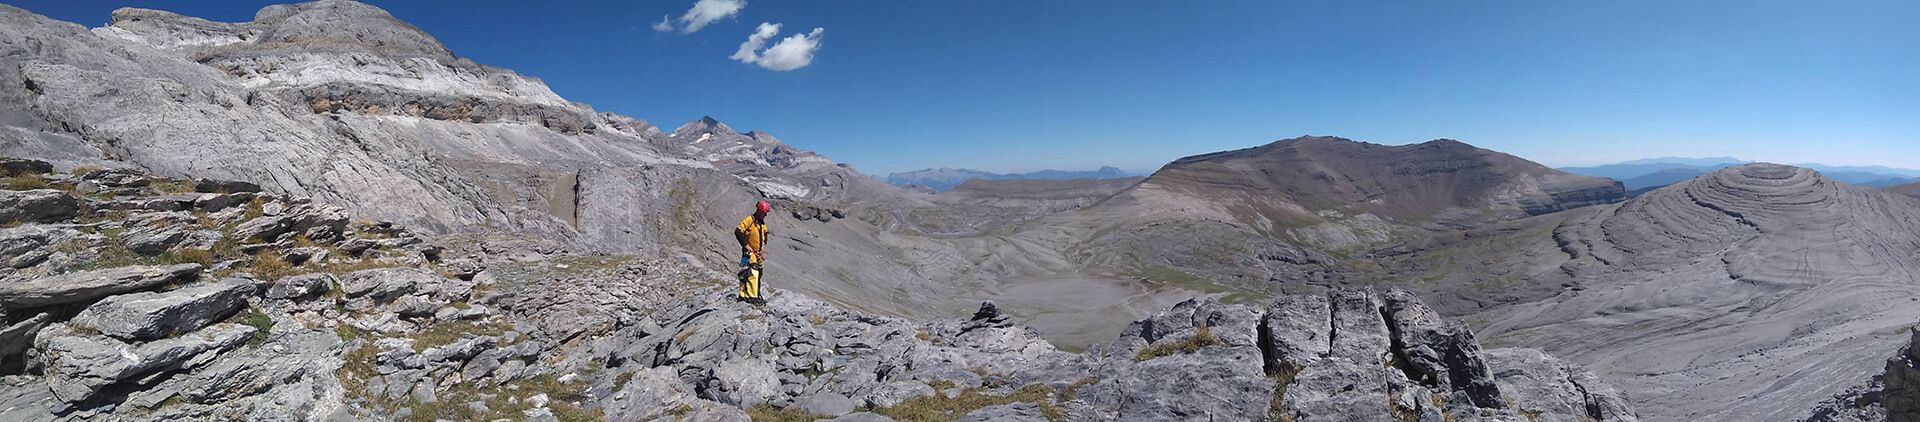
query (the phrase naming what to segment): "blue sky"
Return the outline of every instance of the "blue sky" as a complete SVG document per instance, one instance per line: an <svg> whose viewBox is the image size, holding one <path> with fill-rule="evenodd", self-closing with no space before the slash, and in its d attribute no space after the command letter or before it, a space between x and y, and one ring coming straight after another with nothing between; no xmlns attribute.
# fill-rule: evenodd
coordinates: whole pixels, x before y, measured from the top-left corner
<svg viewBox="0 0 1920 422"><path fill-rule="evenodd" d="M750 0L737 12L690 33L654 31L663 16L681 17L696 0L633 2L373 2L430 32L461 56L539 77L567 98L654 122L667 129L708 114L741 129L758 129L876 175L939 165L1003 171L1107 166L1147 171L1180 156L1251 146L1304 134L1335 135L1392 145L1449 137L1556 166L1597 164L1653 156L1730 156L1763 161L1920 167L1920 24L1920 1L1313 2ZM135 5L225 21L249 20L262 2L37 1L13 4L57 18L99 27L115 7ZM762 23L783 24L769 44L819 27L818 49L806 66L780 72L730 58Z"/></svg>

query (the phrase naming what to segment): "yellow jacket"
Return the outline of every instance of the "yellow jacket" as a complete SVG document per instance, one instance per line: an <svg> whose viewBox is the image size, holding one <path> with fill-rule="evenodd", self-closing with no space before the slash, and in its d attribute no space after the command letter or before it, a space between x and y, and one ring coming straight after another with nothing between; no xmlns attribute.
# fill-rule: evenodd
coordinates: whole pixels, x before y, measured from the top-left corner
<svg viewBox="0 0 1920 422"><path fill-rule="evenodd" d="M769 237L770 232L763 219L757 219L754 215L749 215L739 223L735 230L736 239L741 245L743 255L751 257L751 262L760 264L761 258L751 252L764 251L764 246Z"/></svg>

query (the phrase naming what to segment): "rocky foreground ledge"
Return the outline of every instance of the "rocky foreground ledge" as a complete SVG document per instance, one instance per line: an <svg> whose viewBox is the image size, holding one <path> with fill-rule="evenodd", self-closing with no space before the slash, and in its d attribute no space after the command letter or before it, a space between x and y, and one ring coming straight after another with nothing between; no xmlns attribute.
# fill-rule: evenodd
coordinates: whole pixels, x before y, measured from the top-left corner
<svg viewBox="0 0 1920 422"><path fill-rule="evenodd" d="M57 173L40 161L0 160L0 220L0 308L0 413L8 420L1192 420L1569 420L1635 420L1626 398L1583 370L1533 349L1480 349L1465 325L1442 318L1404 291L1347 290L1287 297L1265 307L1192 299L1133 324L1114 342L1080 354L1061 352L987 303L968 319L919 324L842 309L793 292L773 290L764 308L733 302L725 274L684 261L570 254L565 247L498 233L426 241L392 225L354 221L341 209L267 193L247 184L166 179L105 168Z"/></svg>

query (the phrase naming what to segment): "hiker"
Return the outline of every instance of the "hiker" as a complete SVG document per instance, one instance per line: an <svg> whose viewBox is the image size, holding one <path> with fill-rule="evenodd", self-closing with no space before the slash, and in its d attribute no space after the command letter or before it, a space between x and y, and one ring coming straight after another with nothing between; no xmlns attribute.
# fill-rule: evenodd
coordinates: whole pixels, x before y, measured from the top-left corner
<svg viewBox="0 0 1920 422"><path fill-rule="evenodd" d="M755 304L765 304L765 300L761 298L760 279L762 275L764 258L764 247L769 237L769 233L766 218L771 209L770 202L760 200L756 205L755 212L741 221L735 231L736 240L741 244L741 264L743 268L739 274L741 285L737 300Z"/></svg>

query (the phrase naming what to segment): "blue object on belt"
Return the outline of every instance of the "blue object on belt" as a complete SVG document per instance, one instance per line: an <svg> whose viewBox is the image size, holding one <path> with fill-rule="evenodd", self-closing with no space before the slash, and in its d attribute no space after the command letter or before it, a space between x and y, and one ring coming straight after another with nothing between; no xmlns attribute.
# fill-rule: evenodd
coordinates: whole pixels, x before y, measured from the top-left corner
<svg viewBox="0 0 1920 422"><path fill-rule="evenodd" d="M746 255L741 256L740 264L743 266L749 266L751 263L750 256Z"/></svg>

